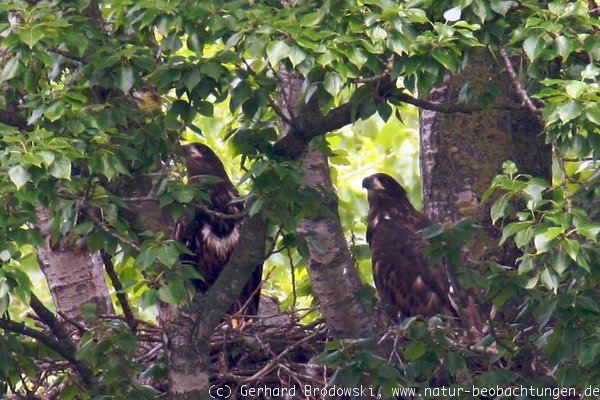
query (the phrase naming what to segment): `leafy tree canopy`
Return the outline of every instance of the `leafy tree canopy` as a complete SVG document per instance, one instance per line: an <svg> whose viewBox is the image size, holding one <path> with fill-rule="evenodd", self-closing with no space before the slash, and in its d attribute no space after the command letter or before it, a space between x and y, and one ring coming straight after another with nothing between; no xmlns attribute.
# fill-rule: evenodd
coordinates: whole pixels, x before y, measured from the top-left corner
<svg viewBox="0 0 600 400"><path fill-rule="evenodd" d="M36 206L42 205L52 211L51 237L84 235L88 248L114 254L123 251L119 271L144 308L161 301L179 304L188 298L192 271L176 267L182 246L170 239L164 226L144 230L128 216L129 200L122 195L123 183L149 177L160 206L177 219L191 202L201 200L204 193L186 185L179 163L179 142L203 140L216 144L227 141L220 154L240 160L237 174L253 201L248 214L264 214L272 226L281 227L283 246L305 252L295 233L297 221L315 211L310 194L298 195L300 175L295 161L310 139L327 134L335 153L334 164L373 162L379 147L397 143L393 129L379 138L365 126L383 121L414 120L414 111L405 104L445 112L468 112L484 109L527 109L544 123L547 143L552 145L555 162L554 182L522 174L508 161L487 194L495 196L490 218L503 227L502 241L512 241L524 254L513 271L492 263L486 276L488 296L499 308L509 299L524 299L523 311L537 318L535 330L525 333L529 344L544 350L561 385L582 387L600 381L599 309L598 190L600 138L598 9L583 1L418 0L410 1L281 1L103 0L41 1L5 0L0 5L0 193L3 205L0 211L0 312L17 318L18 301L28 305L31 282L25 271L35 266L34 246L44 242L36 228ZM514 104L497 104L495 86L478 93L467 86L461 91L460 102L448 104L425 100L425 95L449 73L458 71L482 50L510 70L519 95ZM0 377L10 380L34 367L21 341L6 335L0 339L0 352L24 355L18 359L0 356ZM341 164L338 185L342 194L342 218L348 229L363 231L356 207L362 216L365 205L357 200L358 187L349 187ZM281 81L295 76L302 80L298 102L290 107L280 94ZM91 343L79 357L100 370L106 361ZM407 349L409 359L420 360L426 353L422 341ZM125 341L114 345L126 354L135 344ZM415 172L406 175L415 194ZM369 156L354 155L353 146ZM516 345L506 338L506 349Z"/></svg>

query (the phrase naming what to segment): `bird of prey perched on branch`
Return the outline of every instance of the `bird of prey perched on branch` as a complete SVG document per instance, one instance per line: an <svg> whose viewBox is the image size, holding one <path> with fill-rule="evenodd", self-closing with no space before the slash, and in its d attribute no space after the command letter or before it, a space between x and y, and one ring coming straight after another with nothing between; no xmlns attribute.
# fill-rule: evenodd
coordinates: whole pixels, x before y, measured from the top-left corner
<svg viewBox="0 0 600 400"><path fill-rule="evenodd" d="M380 299L388 316L395 322L407 317L418 315L430 317L440 313L459 317L473 328L477 329L478 319L474 304L470 304L464 309L457 306L450 296L450 288L447 271L445 265L430 266L424 249L428 244L419 231L432 224L427 217L416 210L411 204L403 187L388 174L378 173L364 179L362 184L368 193L369 210L368 217L367 239L372 251L373 276Z"/></svg>
<svg viewBox="0 0 600 400"><path fill-rule="evenodd" d="M244 206L242 202L234 202L240 195L229 178L220 159L207 145L195 143L184 146L185 162L189 179L188 184L200 184L206 187L208 200L196 208L192 216L182 216L175 226L174 237L185 245L194 255L182 255L182 261L194 264L198 272L203 275L204 281L197 280L193 281L197 289L204 292L215 282L220 273L226 265L240 237L242 219L235 217L240 215ZM256 267L252 276L243 288L239 297L229 313L234 314L247 304L244 314L253 315L257 313L260 296L259 290L262 272L262 265Z"/></svg>

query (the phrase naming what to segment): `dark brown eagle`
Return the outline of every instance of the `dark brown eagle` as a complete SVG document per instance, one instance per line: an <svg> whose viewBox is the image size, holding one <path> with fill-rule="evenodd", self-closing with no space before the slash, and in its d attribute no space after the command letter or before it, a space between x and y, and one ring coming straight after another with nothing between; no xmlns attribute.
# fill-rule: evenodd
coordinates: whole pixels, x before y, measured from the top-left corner
<svg viewBox="0 0 600 400"><path fill-rule="evenodd" d="M418 315L430 317L440 313L460 317L465 321L465 314L450 298L450 288L447 271L444 265L430 266L424 249L428 244L419 231L432 224L430 220L412 206L403 187L388 174L378 173L364 179L362 185L368 192L369 211L368 217L367 240L372 251L373 276L380 299L388 316L395 322L407 317ZM470 327L479 323L466 316ZM470 303L465 308L474 306ZM467 314L476 310L469 310Z"/></svg>
<svg viewBox="0 0 600 400"><path fill-rule="evenodd" d="M189 184L200 184L204 186L209 199L204 201L201 207L197 207L192 215L184 216L177 222L174 233L176 239L186 245L194 255L182 255L182 261L194 264L196 268L204 277L204 281L193 280L197 289L204 293L213 284L228 261L238 241L240 235L242 220L238 218L231 218L222 216L240 214L244 206L242 202L233 200L239 199L239 194L227 175L222 163L215 153L206 145L196 143L184 146L185 160ZM244 314L253 315L257 313L260 296L259 289L262 273L262 265L256 267L252 276L243 288L239 297L229 313L234 314L247 304Z"/></svg>

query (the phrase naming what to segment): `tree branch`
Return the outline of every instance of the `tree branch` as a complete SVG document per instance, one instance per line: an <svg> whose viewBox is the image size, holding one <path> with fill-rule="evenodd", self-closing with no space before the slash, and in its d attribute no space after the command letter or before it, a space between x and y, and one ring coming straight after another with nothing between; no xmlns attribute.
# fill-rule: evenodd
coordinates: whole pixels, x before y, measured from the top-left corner
<svg viewBox="0 0 600 400"><path fill-rule="evenodd" d="M127 238L123 236L111 229L105 224L97 218L93 211L88 209L86 212L87 217L100 229L109 235L113 237L123 244L130 246L132 248L138 252L142 251L139 246Z"/></svg>
<svg viewBox="0 0 600 400"><path fill-rule="evenodd" d="M509 57L504 47L500 46L499 49L499 53L504 63L512 84L519 97L523 102L527 109L532 112L541 123L545 126L545 122L540 109L537 108L527 93L525 89L520 82L515 70Z"/></svg>
<svg viewBox="0 0 600 400"><path fill-rule="evenodd" d="M112 284L116 291L116 295L125 317L125 320L131 331L135 333L137 329L137 321L134 315L126 293L121 292L123 288L118 275L115 270L111 257L107 252L101 250L100 254L105 267L106 272L110 279Z"/></svg>
<svg viewBox="0 0 600 400"><path fill-rule="evenodd" d="M47 309L35 294L31 293L30 306L43 323L48 326L55 338L43 332L28 327L23 323L18 323L5 319L0 319L0 328L13 332L25 335L35 339L39 341L55 351L69 362L77 372L81 379L84 386L89 387L93 386L94 380L92 371L83 363L75 357L76 349L67 332L62 325L51 311Z"/></svg>

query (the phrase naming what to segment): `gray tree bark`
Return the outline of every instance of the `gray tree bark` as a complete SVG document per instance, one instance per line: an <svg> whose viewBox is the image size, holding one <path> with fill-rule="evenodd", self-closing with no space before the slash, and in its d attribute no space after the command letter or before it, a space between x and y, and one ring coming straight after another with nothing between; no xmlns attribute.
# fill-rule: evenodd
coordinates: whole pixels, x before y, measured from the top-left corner
<svg viewBox="0 0 600 400"><path fill-rule="evenodd" d="M380 325L374 309L370 309L359 299L362 285L353 259L350 253L338 212L338 197L332 182L327 156L318 149L315 142L323 138L314 138L301 158L301 167L303 174L302 183L305 188L319 193L320 197L319 213L313 218L300 220L298 231L306 242L309 253L308 270L315 294L326 322L336 336L344 338L371 337ZM297 113L303 113L298 119L303 119L304 115L319 110L315 101L301 107L297 104L302 80L285 71L280 71L279 78L280 105L283 112L292 120ZM282 122L283 133L288 135L291 128Z"/></svg>
<svg viewBox="0 0 600 400"><path fill-rule="evenodd" d="M545 144L539 120L524 106L522 111L489 110L466 114L462 113L447 114L422 109L420 113L420 165L422 177L424 213L436 223L447 224L472 216L483 228L477 235L477 239L469 248L469 257L473 260L493 259L502 264L513 265L517 255L513 248L505 246L501 248L498 244L501 233L500 228L492 226L489 212L491 203L481 204L481 196L490 185L494 176L501 172L503 161L513 160L521 172L530 174L547 179L551 179L551 148ZM468 66L458 74L446 77L444 84L432 90L429 99L443 103L457 103L461 89L467 83L478 93L483 93L487 90L497 90L496 105L513 105L521 102L502 66L492 62L490 56L480 53L473 56Z"/></svg>
<svg viewBox="0 0 600 400"><path fill-rule="evenodd" d="M57 311L68 318L78 321L82 320L81 306L87 304L94 305L98 314L114 314L114 309L104 275L103 263L99 255L90 253L86 248L84 238L79 238L73 242L64 237L55 244L51 245L49 232L45 234L46 241L45 245L38 248L38 258L41 269L44 274ZM40 207L37 212L41 227L48 224L48 211Z"/></svg>

